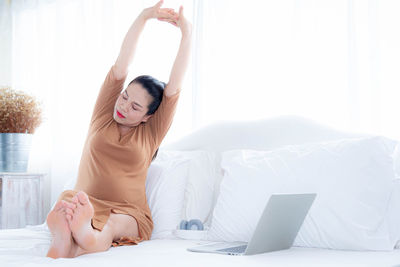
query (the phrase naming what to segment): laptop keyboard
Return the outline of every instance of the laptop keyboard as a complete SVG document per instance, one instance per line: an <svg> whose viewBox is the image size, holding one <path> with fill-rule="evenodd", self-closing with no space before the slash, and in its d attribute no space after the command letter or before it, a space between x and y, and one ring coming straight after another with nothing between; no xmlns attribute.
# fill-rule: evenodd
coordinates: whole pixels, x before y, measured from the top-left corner
<svg viewBox="0 0 400 267"><path fill-rule="evenodd" d="M233 247L222 249L217 250L217 251L226 252L242 253L243 252L246 250L247 245L243 245L241 246Z"/></svg>

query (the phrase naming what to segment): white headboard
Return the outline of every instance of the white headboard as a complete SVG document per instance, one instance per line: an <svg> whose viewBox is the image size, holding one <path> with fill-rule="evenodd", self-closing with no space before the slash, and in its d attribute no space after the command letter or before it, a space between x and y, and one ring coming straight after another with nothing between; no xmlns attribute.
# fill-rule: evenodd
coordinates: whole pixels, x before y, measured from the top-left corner
<svg viewBox="0 0 400 267"><path fill-rule="evenodd" d="M199 129L175 142L165 145L160 149L173 150L206 150L219 152L232 149L245 149L268 150L280 147L286 145L293 145L306 143L332 140L344 138L366 137L371 135L359 133L354 133L337 130L318 122L299 116L289 115L260 120L232 122L228 121L223 121L212 124Z"/></svg>

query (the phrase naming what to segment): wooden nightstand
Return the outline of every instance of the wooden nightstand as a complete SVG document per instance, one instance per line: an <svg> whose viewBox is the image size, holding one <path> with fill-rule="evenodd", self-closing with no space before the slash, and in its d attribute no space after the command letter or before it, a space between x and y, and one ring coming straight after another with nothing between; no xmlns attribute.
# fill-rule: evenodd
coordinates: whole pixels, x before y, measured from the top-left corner
<svg viewBox="0 0 400 267"><path fill-rule="evenodd" d="M43 181L45 174L31 173L13 173L10 172L6 173L0 173L0 229L6 229L21 228L27 225L36 225L42 223L41 219L43 210Z"/></svg>

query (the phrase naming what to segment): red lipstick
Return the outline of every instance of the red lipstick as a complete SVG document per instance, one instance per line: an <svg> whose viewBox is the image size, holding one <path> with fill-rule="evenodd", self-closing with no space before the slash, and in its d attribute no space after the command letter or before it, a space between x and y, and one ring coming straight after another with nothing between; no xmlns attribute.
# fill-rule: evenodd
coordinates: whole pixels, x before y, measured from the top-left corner
<svg viewBox="0 0 400 267"><path fill-rule="evenodd" d="M116 113L117 112L118 117L123 118L125 118L125 116L123 116L117 109Z"/></svg>

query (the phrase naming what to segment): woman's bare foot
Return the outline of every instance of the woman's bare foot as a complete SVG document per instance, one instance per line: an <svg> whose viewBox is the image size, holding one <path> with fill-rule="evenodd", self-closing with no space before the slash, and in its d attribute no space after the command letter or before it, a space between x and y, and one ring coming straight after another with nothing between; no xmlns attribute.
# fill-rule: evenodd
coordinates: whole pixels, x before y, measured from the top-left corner
<svg viewBox="0 0 400 267"><path fill-rule="evenodd" d="M68 222L66 218L66 208L74 208L74 205L63 200L59 200L56 204L53 210L48 214L46 222L52 235L52 242L48 252L47 257L55 258L66 257L70 257L70 251L72 247L73 241L70 228Z"/></svg>
<svg viewBox="0 0 400 267"><path fill-rule="evenodd" d="M95 247L96 243L96 234L95 230L91 227L91 219L93 218L94 212L93 206L92 206L86 193L80 190L72 199L72 201L76 206L73 211L73 216L67 216L67 220L70 228L72 232L73 237L78 246L85 250L91 250Z"/></svg>

